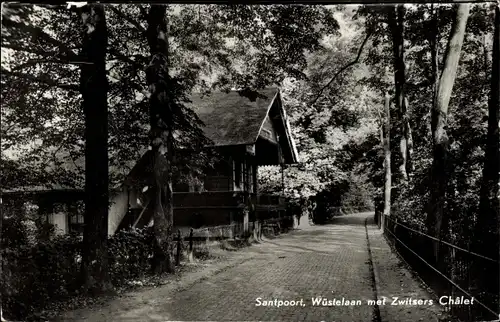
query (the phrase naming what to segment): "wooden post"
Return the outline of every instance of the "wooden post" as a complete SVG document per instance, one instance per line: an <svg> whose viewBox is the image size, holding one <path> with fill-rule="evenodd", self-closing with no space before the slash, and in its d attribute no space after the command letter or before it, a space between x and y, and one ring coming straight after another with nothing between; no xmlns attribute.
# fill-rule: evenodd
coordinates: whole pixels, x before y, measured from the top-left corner
<svg viewBox="0 0 500 322"><path fill-rule="evenodd" d="M194 232L193 228L190 229L189 242L189 247L188 258L189 262L193 262L194 261L193 252L193 236Z"/></svg>
<svg viewBox="0 0 500 322"><path fill-rule="evenodd" d="M194 231L192 227L190 230L189 243L189 251L193 251L193 235Z"/></svg>
<svg viewBox="0 0 500 322"><path fill-rule="evenodd" d="M246 208L243 211L243 236L247 236L249 228L249 212L248 208L244 207ZM247 197L250 198L249 196ZM248 200L250 199L246 199ZM248 202L247 203L248 205Z"/></svg>
<svg viewBox="0 0 500 322"><path fill-rule="evenodd" d="M181 247L181 233L179 228L178 230L178 234L177 249L176 260L176 264L177 266L180 265L180 261Z"/></svg>

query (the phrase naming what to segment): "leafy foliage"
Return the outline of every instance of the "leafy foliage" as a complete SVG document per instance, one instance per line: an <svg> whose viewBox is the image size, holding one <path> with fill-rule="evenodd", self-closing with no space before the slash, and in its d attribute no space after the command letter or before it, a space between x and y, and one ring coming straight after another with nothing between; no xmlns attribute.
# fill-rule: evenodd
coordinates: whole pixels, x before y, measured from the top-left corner
<svg viewBox="0 0 500 322"><path fill-rule="evenodd" d="M170 60L176 106L182 116L175 120L178 131L174 167L175 181L182 182L203 174L212 157L200 152L203 145L197 130L200 124L188 108L189 92L237 88L252 96L254 89L277 84L281 87L286 110L301 159L299 164L284 167L282 176L280 167L260 167L259 186L262 193L284 194L290 198L289 213L314 213L316 222L326 222L341 207L374 207L383 188L384 174L380 130L384 116L383 106L384 92L394 95L393 55L387 6L227 5L170 5ZM77 51L79 47L75 17L61 6L10 6L3 12L1 97L2 101L2 185L8 188L43 185L77 186L81 184L83 143L83 116L80 110L81 99L78 94ZM473 4L468 22L457 76L452 93L447 128L450 144L445 210L450 216L450 226L443 239L463 247L482 236L477 234L479 196L485 156L486 126L492 64L491 54L493 15L492 4ZM441 69L454 11L452 6L444 4L405 4L404 27L405 92L414 148L411 171L407 185L402 185L397 177L393 177L392 213L413 228L423 230L427 213L433 148L430 121L436 66ZM110 165L113 170L110 182L118 184L148 145L147 92L144 70L149 58L145 34L145 17L149 5L109 5L107 9L110 43L108 62L109 96ZM115 251L113 280L118 283L124 278L133 277L146 265L149 251L146 232L128 232L110 241L110 247ZM399 111L393 107L391 111L392 127L391 131L392 167L399 166ZM6 234L25 240L20 232L24 226L11 223ZM46 246L41 253L50 253L59 246Z"/></svg>
<svg viewBox="0 0 500 322"><path fill-rule="evenodd" d="M80 241L77 237L68 235L60 236L49 239L40 239L38 235L38 229L32 225L33 221L18 214L4 219L2 235L3 255L3 276L2 280L3 308L5 316L14 317L21 320L34 313L36 309L46 305L49 301L63 299L73 294L76 290L77 280L79 276L79 266L77 260L80 250Z"/></svg>
<svg viewBox="0 0 500 322"><path fill-rule="evenodd" d="M2 126L2 152L5 159L11 160L10 166L3 169L16 172L4 179L6 185L17 186L17 182L6 179L20 177L28 185L38 182L48 186L54 185L81 186L83 177L83 116L79 108L81 101L78 92L78 62L79 37L73 32L78 29L77 17L62 6L13 6L3 12L2 55L2 95L3 102L2 117L6 126ZM213 88L228 89L232 87L244 87L259 88L280 82L287 75L300 73L306 66L305 51L313 51L320 47L320 41L324 34L334 34L338 26L330 10L320 6L314 7L299 5L259 6L244 5L230 6L202 5L187 5L170 7L170 31L172 36L169 56L173 81L180 86L174 92L182 117L176 120L178 146L198 151L204 142L196 129L199 124L195 114L183 107L191 90L208 91ZM144 71L149 58L147 51L145 17L149 5L113 5L106 7L110 46L108 50L109 118L110 186L118 184L144 152L148 144L147 100L148 96ZM203 158L187 158L194 153L184 153L177 158L179 166L200 172L200 161L209 162L210 158L202 153ZM11 95L21 87L27 92L20 95ZM41 109L31 109L40 104ZM183 176L179 180L189 179Z"/></svg>
<svg viewBox="0 0 500 322"><path fill-rule="evenodd" d="M82 241L80 237L75 235L54 235L53 227L37 227L34 221L27 215L20 212L15 215L4 218L2 233L3 269L2 288L4 316L17 319L24 319L32 315L50 303L64 300L76 295L81 291L80 287L81 251ZM153 248L152 243L152 232L148 230L136 230L132 231L121 231L108 240L109 273L114 285L123 285L128 281L147 275L150 271ZM47 238L39 238L42 233Z"/></svg>
<svg viewBox="0 0 500 322"><path fill-rule="evenodd" d="M109 264L110 268L111 278L114 285L122 285L127 280L141 277L150 272L151 260L153 253L153 234L151 229L120 230L108 240L108 245L109 253L113 255Z"/></svg>

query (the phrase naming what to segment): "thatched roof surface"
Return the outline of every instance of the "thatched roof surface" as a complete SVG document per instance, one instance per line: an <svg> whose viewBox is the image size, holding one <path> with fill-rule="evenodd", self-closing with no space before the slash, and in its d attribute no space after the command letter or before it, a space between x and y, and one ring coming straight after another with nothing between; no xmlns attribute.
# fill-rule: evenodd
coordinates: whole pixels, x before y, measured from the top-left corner
<svg viewBox="0 0 500 322"><path fill-rule="evenodd" d="M214 146L221 146L247 144L254 144L257 139L261 126L264 121L271 104L278 93L278 88L269 88L259 91L260 97L253 101L246 97L241 95L238 91L232 91L228 93L222 92L214 92L208 95L194 94L191 97L191 106L201 120L205 125L204 132L208 139L212 141Z"/></svg>

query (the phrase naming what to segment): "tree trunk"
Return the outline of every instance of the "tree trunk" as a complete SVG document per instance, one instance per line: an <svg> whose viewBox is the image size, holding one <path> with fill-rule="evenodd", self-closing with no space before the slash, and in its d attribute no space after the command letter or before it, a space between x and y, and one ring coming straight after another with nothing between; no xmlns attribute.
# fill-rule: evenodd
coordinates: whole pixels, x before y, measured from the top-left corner
<svg viewBox="0 0 500 322"><path fill-rule="evenodd" d="M108 272L108 256L107 249L108 227L108 145L107 95L108 85L106 73L106 56L108 40L104 6L97 4L82 7L80 13L84 30L81 55L86 64L82 64L80 81L85 121L85 209L82 260L82 269L84 289L93 294L111 291L112 287Z"/></svg>
<svg viewBox="0 0 500 322"><path fill-rule="evenodd" d="M375 222L378 226L379 229L383 229L382 225L382 221L384 206L384 189L382 188L379 190L377 187L375 194ZM378 117L379 125L379 131L380 149L384 152L384 132L385 120L382 116L382 113L379 113L379 119ZM383 163L385 170L385 157Z"/></svg>
<svg viewBox="0 0 500 322"><path fill-rule="evenodd" d="M480 194L480 200L478 218L475 231L476 246L475 251L483 254L494 259L499 257L498 251L500 231L499 231L500 223L497 221L500 219L499 200L499 173L500 169L499 122L500 83L499 79L500 71L500 9L498 4L495 9L495 27L493 44L492 63L491 85L490 96L488 107L488 123L482 183ZM484 290L490 289L494 286L498 292L498 282L488 280L487 285L483 285ZM487 273L492 273L497 276L493 270ZM494 270L496 266L489 266Z"/></svg>
<svg viewBox="0 0 500 322"><path fill-rule="evenodd" d="M383 214L381 222L382 230L384 230L385 216L390 216L391 208L391 192L392 186L391 179L392 175L391 170L391 161L390 138L390 130L391 126L390 121L390 97L387 92L385 95L385 119L384 152L384 166L385 172L384 195L384 207Z"/></svg>
<svg viewBox="0 0 500 322"><path fill-rule="evenodd" d="M432 110L436 103L436 99L438 91L439 81L439 44L438 37L439 33L438 18L438 9L434 7L434 4L431 5L432 14L432 18L431 23L430 30L428 34L428 38L431 51L431 66L433 85L433 93L432 104L429 112L432 116ZM432 128L430 125L429 130L430 137L432 135Z"/></svg>
<svg viewBox="0 0 500 322"><path fill-rule="evenodd" d="M403 183L407 183L411 160L410 162L409 136L411 131L409 123L409 118L407 110L407 99L405 96L405 85L406 81L404 55L404 18L405 12L404 5L401 4L394 7L389 7L389 23L391 32L393 53L393 62L395 86L395 96L396 108L398 112L398 118L397 122L401 132L400 135L400 145L401 163L399 167L399 170L401 177Z"/></svg>
<svg viewBox="0 0 500 322"><path fill-rule="evenodd" d="M4 283L3 278L4 278L3 273L3 245L2 241L3 224L3 206L1 196L0 197L0 206L2 209L0 209L0 280L0 285ZM2 322L4 321L2 307L3 309L3 290L0 290L0 321Z"/></svg>
<svg viewBox="0 0 500 322"><path fill-rule="evenodd" d="M449 142L446 130L447 125L448 107L458 67L466 26L470 8L470 4L463 3L456 6L456 16L450 34L446 53L444 61L444 67L438 84L437 91L431 113L431 127L433 138L433 162L431 172L431 194L428 214L426 223L429 233L439 239L441 239L443 233L446 233L448 228L448 214L444 212L445 202L445 193L448 179L447 170ZM434 254L436 261L439 257L439 244L435 243Z"/></svg>
<svg viewBox="0 0 500 322"><path fill-rule="evenodd" d="M384 133L385 119L382 119L380 122L379 134L380 138L380 143L383 150L384 147Z"/></svg>
<svg viewBox="0 0 500 322"><path fill-rule="evenodd" d="M487 34L486 32L483 36L483 42L482 40L483 50L484 77L487 78L489 73L490 73L489 66L489 62L487 40ZM493 52L492 57L494 54Z"/></svg>
<svg viewBox="0 0 500 322"><path fill-rule="evenodd" d="M147 20L148 25L147 38L151 56L151 61L146 71L147 82L150 89L150 111L151 143L153 155L153 174L152 183L153 213L155 244L153 271L157 274L174 272L173 253L173 199L171 165L172 161L173 139L173 117L171 109L171 99L169 89L170 78L168 72L169 65L168 54L168 26L166 5L151 5ZM166 169L162 169L161 160L163 156L160 150L165 140L166 151ZM167 173L165 177L161 177L163 173Z"/></svg>
<svg viewBox="0 0 500 322"><path fill-rule="evenodd" d="M499 107L500 83L499 79L500 71L500 7L497 5L495 9L495 21L492 58L491 83L490 96L488 104L488 119L484 166L480 194L479 210L477 214L472 244L472 251L476 252L497 260L500 258L499 249L500 225L499 194L499 173L500 169L499 140ZM485 292L484 304L492 308L498 307L498 302L493 295L499 294L499 285L498 266L492 265L485 265L484 261L478 260L472 264L473 287L479 292ZM485 56L485 64L487 67L487 59Z"/></svg>
<svg viewBox="0 0 500 322"><path fill-rule="evenodd" d="M407 156L406 165L407 173L411 173L415 170L414 164L412 158L414 150L413 147L413 140L412 131L409 120L409 116L407 117L406 118L405 124L405 129ZM409 103L407 97L405 97L404 101L405 111L406 114L409 108Z"/></svg>

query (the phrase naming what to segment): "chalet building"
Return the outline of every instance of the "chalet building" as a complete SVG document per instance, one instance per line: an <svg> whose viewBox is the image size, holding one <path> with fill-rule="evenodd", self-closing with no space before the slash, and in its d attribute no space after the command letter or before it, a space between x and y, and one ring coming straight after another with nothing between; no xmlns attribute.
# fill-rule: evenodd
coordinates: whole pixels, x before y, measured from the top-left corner
<svg viewBox="0 0 500 322"><path fill-rule="evenodd" d="M283 215L285 210L285 199L281 196L262 195L258 193L258 166L263 165L293 164L298 162L298 154L292 136L279 89L269 88L259 92L259 96L252 100L234 90L228 93L216 92L209 95L194 94L191 98L193 109L205 125L203 129L205 135L212 143L206 148L215 149L221 158L214 169L204 174L199 184L174 184L174 228L182 230L192 228L237 224L247 231L249 223L258 218L263 219ZM108 233L112 234L120 229L131 227L140 228L152 224L152 211L149 185L152 156L151 151L147 151L132 169L121 186L110 194ZM61 233L80 230L83 219L81 208L74 205L83 199L83 190L56 190L31 192L29 200L38 204L40 209L49 222L54 223ZM2 199L21 202L20 194L27 196L25 192L3 192ZM65 211L56 211L54 204L65 204Z"/></svg>

